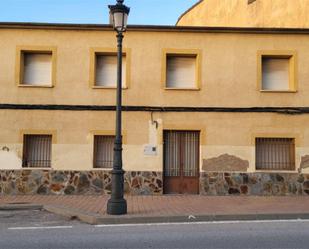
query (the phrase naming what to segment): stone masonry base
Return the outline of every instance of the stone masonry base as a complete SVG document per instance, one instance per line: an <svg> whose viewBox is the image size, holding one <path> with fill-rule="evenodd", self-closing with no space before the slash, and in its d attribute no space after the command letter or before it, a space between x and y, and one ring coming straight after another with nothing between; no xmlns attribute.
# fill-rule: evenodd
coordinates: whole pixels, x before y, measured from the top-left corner
<svg viewBox="0 0 309 249"><path fill-rule="evenodd" d="M63 171L27 169L28 170L4 170L0 171L0 195L31 195L35 194L50 195L92 195L109 194L111 189L111 176L109 171L98 170L92 171ZM213 196L234 195L278 196L293 195L309 195L309 175L294 173L239 173L217 172L200 172L200 194ZM130 171L125 173L125 181L124 188L126 194L135 195L161 195L163 192L163 177L162 172L153 172Z"/></svg>
<svg viewBox="0 0 309 249"><path fill-rule="evenodd" d="M88 195L99 194L109 194L111 189L111 175L109 171L102 171L98 170L94 171L64 171L42 170L37 170L10 170L0 171L0 194L4 195L35 194L50 194L63 195L84 194ZM162 194L162 173L156 172L148 172L133 171L129 172L126 172L124 177L125 179L124 189L126 194L139 195L149 195Z"/></svg>
<svg viewBox="0 0 309 249"><path fill-rule="evenodd" d="M301 195L309 195L309 175L294 173L246 173L202 172L200 178L200 194L216 196L219 195L246 195L269 196Z"/></svg>

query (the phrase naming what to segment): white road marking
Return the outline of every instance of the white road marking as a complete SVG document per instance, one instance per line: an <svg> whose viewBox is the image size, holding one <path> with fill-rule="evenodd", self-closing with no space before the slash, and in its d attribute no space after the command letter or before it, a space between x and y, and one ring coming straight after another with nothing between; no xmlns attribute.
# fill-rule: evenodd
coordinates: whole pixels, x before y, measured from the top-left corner
<svg viewBox="0 0 309 249"><path fill-rule="evenodd" d="M72 226L47 226L45 227L11 227L7 229L10 230L38 230L53 229L69 229L74 227Z"/></svg>
<svg viewBox="0 0 309 249"><path fill-rule="evenodd" d="M105 224L95 225L93 226L98 228L111 227L126 227L145 226L159 226L180 225L201 225L208 224L206 225L219 224L240 224L261 223L283 223L287 222L291 223L304 222L309 222L309 219L290 219L284 220L247 220L241 221L243 220L235 221L215 221L195 222L182 222L162 223L147 223L127 224Z"/></svg>
<svg viewBox="0 0 309 249"><path fill-rule="evenodd" d="M93 226L97 228L114 227L126 227L147 226L167 226L188 225L205 225L226 224L236 224L269 223L290 223L305 222L309 222L309 219L285 219L287 220L281 219L283 220L247 220L241 221L243 220L227 221L216 221L194 222L182 222L160 223L148 223L126 224L105 224L95 225ZM40 227L9 227L8 230L38 230L59 229L71 229L74 227L72 226L44 226Z"/></svg>

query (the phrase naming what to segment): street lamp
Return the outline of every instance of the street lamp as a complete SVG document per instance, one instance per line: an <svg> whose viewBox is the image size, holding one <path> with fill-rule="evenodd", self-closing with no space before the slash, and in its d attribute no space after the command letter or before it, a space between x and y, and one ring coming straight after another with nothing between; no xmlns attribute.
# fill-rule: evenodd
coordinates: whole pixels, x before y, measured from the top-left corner
<svg viewBox="0 0 309 249"><path fill-rule="evenodd" d="M122 123L121 119L122 99L122 48L123 32L126 31L128 15L130 10L128 7L123 4L124 0L117 0L117 4L108 6L110 10L110 19L112 24L114 28L117 32L117 45L118 49L117 54L117 93L116 116L116 135L114 147L114 157L112 173L112 180L111 197L108 201L107 206L107 213L113 215L119 215L127 213L127 203L124 197L124 172L122 168L122 138L121 129Z"/></svg>

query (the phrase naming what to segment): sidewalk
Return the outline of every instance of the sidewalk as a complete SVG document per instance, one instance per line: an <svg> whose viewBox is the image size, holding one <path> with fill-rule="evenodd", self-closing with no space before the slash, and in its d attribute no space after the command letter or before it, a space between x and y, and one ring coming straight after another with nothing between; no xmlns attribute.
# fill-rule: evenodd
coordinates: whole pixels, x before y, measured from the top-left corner
<svg viewBox="0 0 309 249"><path fill-rule="evenodd" d="M233 197L229 196L224 197L218 196L213 197L205 196L183 196L179 195L171 196L126 196L128 204L128 214L121 216L111 216L106 214L106 204L109 196L46 196L34 195L32 196L0 196L0 207L6 205L16 205L24 203L43 205L46 210L60 214L69 217L76 217L85 222L92 224L136 223L153 222L175 222L198 221L231 220L273 219L289 219L304 218L309 219L309 197L247 197L237 196Z"/></svg>

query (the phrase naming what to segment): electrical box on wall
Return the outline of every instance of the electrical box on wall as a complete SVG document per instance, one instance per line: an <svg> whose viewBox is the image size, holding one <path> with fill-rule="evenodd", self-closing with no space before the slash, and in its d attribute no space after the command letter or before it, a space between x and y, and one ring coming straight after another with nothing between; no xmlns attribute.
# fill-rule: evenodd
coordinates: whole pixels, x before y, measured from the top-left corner
<svg viewBox="0 0 309 249"><path fill-rule="evenodd" d="M157 147L152 145L145 145L144 148L144 155L155 156L157 155Z"/></svg>

